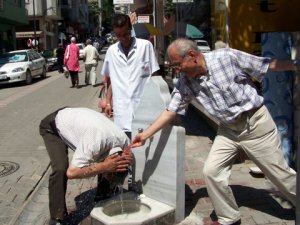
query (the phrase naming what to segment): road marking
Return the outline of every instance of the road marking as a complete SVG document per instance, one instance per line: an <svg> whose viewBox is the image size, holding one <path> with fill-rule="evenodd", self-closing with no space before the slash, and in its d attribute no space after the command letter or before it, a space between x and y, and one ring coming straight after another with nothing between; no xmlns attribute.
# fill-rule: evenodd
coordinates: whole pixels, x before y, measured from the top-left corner
<svg viewBox="0 0 300 225"><path fill-rule="evenodd" d="M37 90L55 80L60 78L62 77L58 74L50 77L46 79L41 81L34 84L32 84L23 90L13 95L12 95L5 99L1 101L0 102L0 109L3 108L9 104L31 93Z"/></svg>

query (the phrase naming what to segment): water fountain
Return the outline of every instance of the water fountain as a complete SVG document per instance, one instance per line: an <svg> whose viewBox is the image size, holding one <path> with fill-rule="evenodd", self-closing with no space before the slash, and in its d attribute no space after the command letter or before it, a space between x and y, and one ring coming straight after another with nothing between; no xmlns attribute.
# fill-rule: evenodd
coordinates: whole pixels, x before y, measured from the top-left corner
<svg viewBox="0 0 300 225"><path fill-rule="evenodd" d="M177 223L184 219L185 201L185 190L184 165L185 131L182 127L174 126L167 126L156 134L143 146L139 148L131 149L135 156L135 165L133 169L133 188L136 192L127 192L98 203L92 211L90 215L92 225L136 225L145 224L149 225L156 224L160 225ZM139 128L147 128L166 107L170 100L170 93L167 85L161 77L155 76L147 84L133 123L133 137L137 133Z"/></svg>

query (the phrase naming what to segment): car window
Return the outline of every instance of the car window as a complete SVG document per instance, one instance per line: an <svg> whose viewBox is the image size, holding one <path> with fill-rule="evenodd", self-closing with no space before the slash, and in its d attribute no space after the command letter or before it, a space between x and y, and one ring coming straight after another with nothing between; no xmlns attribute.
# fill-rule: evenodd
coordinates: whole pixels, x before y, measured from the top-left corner
<svg viewBox="0 0 300 225"><path fill-rule="evenodd" d="M42 56L46 58L49 58L54 56L54 54L53 50L45 50L44 52L43 50Z"/></svg>
<svg viewBox="0 0 300 225"><path fill-rule="evenodd" d="M28 61L28 58L26 52L19 52L15 53L11 53L1 54L0 57L0 62L1 64L5 63L9 63L18 62Z"/></svg>
<svg viewBox="0 0 300 225"><path fill-rule="evenodd" d="M28 56L30 61L34 60L34 57L31 52L28 52Z"/></svg>
<svg viewBox="0 0 300 225"><path fill-rule="evenodd" d="M205 42L197 42L197 45L200 46L207 46L209 45Z"/></svg>
<svg viewBox="0 0 300 225"><path fill-rule="evenodd" d="M34 51L31 51L32 55L33 55L34 59L38 59L41 58L40 54Z"/></svg>

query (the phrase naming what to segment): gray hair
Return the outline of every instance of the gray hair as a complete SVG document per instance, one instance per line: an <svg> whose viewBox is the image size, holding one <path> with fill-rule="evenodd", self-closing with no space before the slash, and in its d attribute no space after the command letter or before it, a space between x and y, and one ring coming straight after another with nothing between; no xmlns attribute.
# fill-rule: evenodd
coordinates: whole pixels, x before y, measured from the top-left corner
<svg viewBox="0 0 300 225"><path fill-rule="evenodd" d="M88 45L92 44L92 40L91 39L87 39L86 41L86 45Z"/></svg>
<svg viewBox="0 0 300 225"><path fill-rule="evenodd" d="M71 42L75 43L76 42L76 38L75 37L71 37Z"/></svg>
<svg viewBox="0 0 300 225"><path fill-rule="evenodd" d="M197 45L194 41L184 38L179 38L174 41L168 46L167 51L168 56L169 56L169 52L171 48L175 48L177 50L177 54L182 57L184 57L188 52L188 51L192 49L193 50L199 53L200 51L197 46Z"/></svg>

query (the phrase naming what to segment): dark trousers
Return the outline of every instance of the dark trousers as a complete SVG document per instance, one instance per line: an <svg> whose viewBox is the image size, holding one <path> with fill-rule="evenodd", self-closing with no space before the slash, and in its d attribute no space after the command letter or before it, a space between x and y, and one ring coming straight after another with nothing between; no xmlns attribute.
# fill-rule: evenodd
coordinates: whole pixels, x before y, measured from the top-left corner
<svg viewBox="0 0 300 225"><path fill-rule="evenodd" d="M59 72L63 73L64 72L63 67L64 63L63 65L63 58L58 58L57 60L58 64L58 68Z"/></svg>
<svg viewBox="0 0 300 225"><path fill-rule="evenodd" d="M79 84L79 80L78 71L69 71L71 79L72 86L78 86Z"/></svg>
<svg viewBox="0 0 300 225"><path fill-rule="evenodd" d="M60 137L57 131L55 124L55 117L58 111L57 111L47 116L41 121L39 130L42 137L44 141L48 154L50 158L50 163L52 171L49 178L49 204L50 214L51 218L56 218L63 219L66 213L67 213L65 197L67 188L67 180L66 172L69 165L68 156L68 147Z"/></svg>

